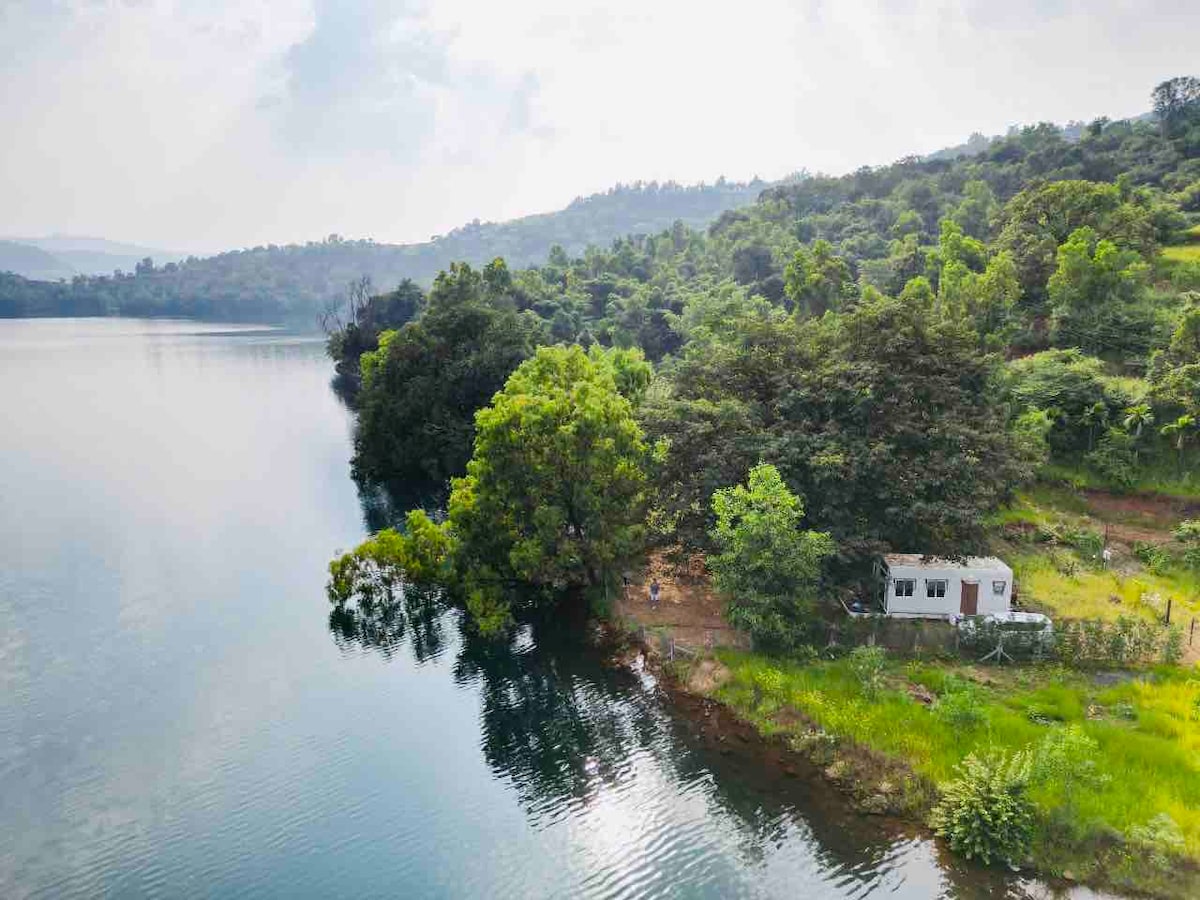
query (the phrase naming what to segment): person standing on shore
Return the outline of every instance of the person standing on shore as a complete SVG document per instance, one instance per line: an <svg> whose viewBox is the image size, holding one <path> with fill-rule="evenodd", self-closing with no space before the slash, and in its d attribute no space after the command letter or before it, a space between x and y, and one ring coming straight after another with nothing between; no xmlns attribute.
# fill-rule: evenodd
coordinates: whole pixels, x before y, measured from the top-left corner
<svg viewBox="0 0 1200 900"><path fill-rule="evenodd" d="M652 580L650 587L650 604L652 609L658 609L660 591L660 586L656 578Z"/></svg>

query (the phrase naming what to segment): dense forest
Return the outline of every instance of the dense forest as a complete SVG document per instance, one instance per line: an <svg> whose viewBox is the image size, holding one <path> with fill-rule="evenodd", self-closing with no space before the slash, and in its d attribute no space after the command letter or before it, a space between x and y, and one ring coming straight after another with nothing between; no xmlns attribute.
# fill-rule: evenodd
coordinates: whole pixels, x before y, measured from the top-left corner
<svg viewBox="0 0 1200 900"><path fill-rule="evenodd" d="M499 257L480 269L458 262L439 274L428 294L409 281L392 293L371 297L364 283L332 322L330 348L358 409L355 469L368 482L453 484L447 527L462 535L489 489L541 499L540 511L498 545L495 527L471 569L501 584L601 584L621 557L563 550L586 535L615 534L636 524L640 541L713 550L713 497L765 462L804 500L807 524L837 543L831 573L883 548L962 554L984 546L983 518L1037 472L1056 467L1124 489L1155 479L1189 480L1200 429L1200 261L1190 255L1200 213L1200 81L1179 78L1155 89L1153 119L1090 122L1074 140L1050 124L1027 127L992 142L980 155L907 160L838 177L813 177L769 188L749 207L727 211L703 232L679 222L655 234L630 236L574 255L557 246L540 265L516 269ZM631 421L638 435L620 464L643 472L623 508L639 519L588 520L613 473L591 472L597 446L611 446ZM509 457L495 476L480 430L514 389L515 378L524 386L504 432L486 447L507 448L525 425L532 429L522 452L537 460L562 457L539 476ZM575 389L564 367L590 383L588 406L524 422L541 401ZM584 443L536 450L551 421L574 421ZM544 355L574 345L595 351L585 362ZM496 603L536 603L528 592ZM535 561L571 559L568 570Z"/></svg>
<svg viewBox="0 0 1200 900"><path fill-rule="evenodd" d="M268 246L161 264L147 257L131 271L42 283L0 272L0 317L43 315L171 315L244 321L307 320L310 324L316 315L341 298L348 283L366 277L383 288L407 278L427 285L438 272L458 260L480 265L500 255L514 265L528 265L542 260L553 245L577 255L590 245L606 245L623 234L654 233L676 221L704 227L724 211L750 203L766 185L762 182L732 183L723 179L712 185L681 186L673 183L637 183L575 200L565 210L499 223L474 222L419 245L389 245L367 240L345 240L336 235L303 245Z"/></svg>

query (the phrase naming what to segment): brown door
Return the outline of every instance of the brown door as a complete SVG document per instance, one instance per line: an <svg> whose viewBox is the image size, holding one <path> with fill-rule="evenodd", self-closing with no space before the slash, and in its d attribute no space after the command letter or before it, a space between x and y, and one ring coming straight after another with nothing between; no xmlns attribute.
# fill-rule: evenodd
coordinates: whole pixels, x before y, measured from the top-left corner
<svg viewBox="0 0 1200 900"><path fill-rule="evenodd" d="M961 605L960 612L964 615L976 615L978 611L978 593L979 587L978 583L973 583L963 582L961 585Z"/></svg>

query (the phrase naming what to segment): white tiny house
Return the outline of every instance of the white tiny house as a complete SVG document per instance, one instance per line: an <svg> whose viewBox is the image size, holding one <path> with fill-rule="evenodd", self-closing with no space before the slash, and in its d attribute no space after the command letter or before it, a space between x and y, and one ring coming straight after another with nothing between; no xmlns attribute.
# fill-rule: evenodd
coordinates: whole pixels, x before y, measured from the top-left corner
<svg viewBox="0 0 1200 900"><path fill-rule="evenodd" d="M950 619L959 615L981 615L1010 612L1014 577L1011 568L995 557L952 559L923 556L919 554L889 554L882 557L876 569L882 584L881 606L886 615L898 617Z"/></svg>

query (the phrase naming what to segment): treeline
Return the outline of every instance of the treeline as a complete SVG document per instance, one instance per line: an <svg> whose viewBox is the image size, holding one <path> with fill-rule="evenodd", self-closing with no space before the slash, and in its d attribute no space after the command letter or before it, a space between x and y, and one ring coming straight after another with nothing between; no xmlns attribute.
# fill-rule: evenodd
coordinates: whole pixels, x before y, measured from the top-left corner
<svg viewBox="0 0 1200 900"><path fill-rule="evenodd" d="M1200 82L1180 78L1155 90L1155 121L1092 122L1072 141L1050 125L1022 129L969 158L917 160L773 187L749 208L727 212L704 233L679 223L657 234L624 238L574 256L557 247L540 266L514 270L499 258L480 270L458 263L439 275L427 296L414 285L370 299L361 289L329 343L347 380L360 379L355 468L368 481L452 483L446 523L416 522L437 561L405 543L411 568L452 570L481 620L495 625L518 607L554 602L563 587L603 585L627 553L656 542L738 553L717 541L713 498L767 464L745 496L763 495L742 517L751 524L801 509L816 546L838 547L823 571L836 581L870 553L884 548L956 555L983 548L983 517L1046 465L1083 467L1114 484L1132 485L1148 467L1169 464L1187 478L1200 426L1200 264L1165 261L1159 249L1187 233L1200 211ZM748 619L778 626L794 619L771 608L801 590L793 576L772 588L771 552L746 576L763 584Z"/></svg>
<svg viewBox="0 0 1200 900"><path fill-rule="evenodd" d="M552 246L559 245L570 253L580 253L589 245L605 245L622 234L655 232L678 221L697 226L706 225L726 210L750 203L766 185L762 182L732 183L723 179L712 185L681 186L673 183L638 183L573 201L565 210L499 223L473 223L419 245L393 245L331 237L304 245L266 246L158 265L146 258L132 272L101 276L80 276L66 282L42 283L7 275L0 291L0 317L51 315L172 315L214 319L268 321L313 317L339 299L349 282L367 276L375 285L393 285L406 277L426 284L455 260L482 264L500 255L516 266L541 261Z"/></svg>

